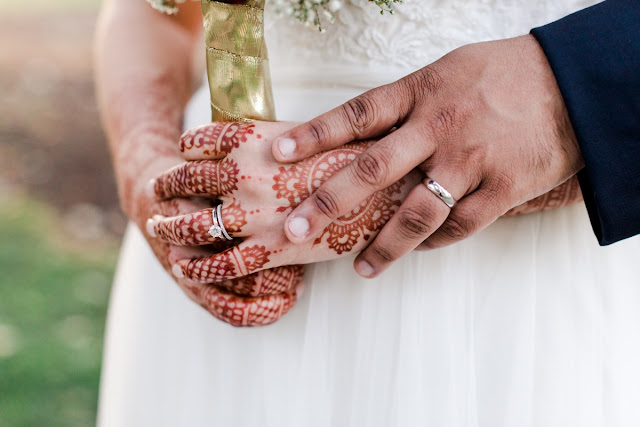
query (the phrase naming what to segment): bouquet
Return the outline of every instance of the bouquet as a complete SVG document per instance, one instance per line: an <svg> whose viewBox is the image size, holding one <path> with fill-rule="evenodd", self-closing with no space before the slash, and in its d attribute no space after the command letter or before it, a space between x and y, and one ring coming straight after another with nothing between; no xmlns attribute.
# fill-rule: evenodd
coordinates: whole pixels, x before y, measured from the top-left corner
<svg viewBox="0 0 640 427"><path fill-rule="evenodd" d="M289 16L306 26L313 26L324 32L322 22L325 20L330 23L334 22L336 14L342 6L343 0L273 0L267 4L278 14L281 15ZM187 0L147 0L155 8L166 13L171 14L177 13L179 3L183 3ZM401 3L403 0L366 0L378 6L382 15L386 12L393 14L393 3ZM231 0L224 2L234 4L245 3L243 0Z"/></svg>

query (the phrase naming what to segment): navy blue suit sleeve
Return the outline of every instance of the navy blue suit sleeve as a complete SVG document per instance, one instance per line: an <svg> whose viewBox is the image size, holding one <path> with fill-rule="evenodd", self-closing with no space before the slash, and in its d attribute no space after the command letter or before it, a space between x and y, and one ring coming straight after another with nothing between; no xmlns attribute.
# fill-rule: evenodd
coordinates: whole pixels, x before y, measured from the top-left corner
<svg viewBox="0 0 640 427"><path fill-rule="evenodd" d="M609 0L532 31L544 50L555 75L579 143L586 166L578 175L587 208L594 231L601 245L606 245L640 233L640 0Z"/></svg>

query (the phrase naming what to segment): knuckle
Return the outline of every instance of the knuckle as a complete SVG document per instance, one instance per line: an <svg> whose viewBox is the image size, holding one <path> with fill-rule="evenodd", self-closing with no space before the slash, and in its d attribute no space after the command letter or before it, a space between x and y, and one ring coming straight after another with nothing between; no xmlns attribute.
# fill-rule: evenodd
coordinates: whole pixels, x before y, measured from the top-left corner
<svg viewBox="0 0 640 427"><path fill-rule="evenodd" d="M195 128L191 129L182 134L180 138L179 145L180 152L183 153L195 147L199 138L199 136L205 128L205 126Z"/></svg>
<svg viewBox="0 0 640 427"><path fill-rule="evenodd" d="M344 113L351 128L354 138L358 138L365 133L375 120L378 111L378 107L373 97L365 94L352 99L342 105L343 113Z"/></svg>
<svg viewBox="0 0 640 427"><path fill-rule="evenodd" d="M459 240L464 239L472 235L475 228L472 221L458 217L452 215L445 221L441 228L441 230L449 239L454 240Z"/></svg>
<svg viewBox="0 0 640 427"><path fill-rule="evenodd" d="M193 145L193 132L194 131L190 130L186 132L180 137L179 144L179 149L181 153L183 153Z"/></svg>
<svg viewBox="0 0 640 427"><path fill-rule="evenodd" d="M415 95L422 96L426 95L428 96L432 96L438 92L444 83L444 79L441 74L437 71L435 66L431 64L410 75L410 83Z"/></svg>
<svg viewBox="0 0 640 427"><path fill-rule="evenodd" d="M331 133L331 128L329 124L325 121L320 119L316 119L311 121L306 124L307 128L307 133L310 134L314 142L318 145L322 145L330 139Z"/></svg>
<svg viewBox="0 0 640 427"><path fill-rule="evenodd" d="M431 123L431 130L433 134L442 138L446 138L453 134L457 123L457 112L455 106L452 105L447 107L439 109L436 113Z"/></svg>
<svg viewBox="0 0 640 427"><path fill-rule="evenodd" d="M312 200L315 207L320 212L327 217L333 219L337 218L340 214L338 200L334 193L321 187L313 193Z"/></svg>
<svg viewBox="0 0 640 427"><path fill-rule="evenodd" d="M433 214L427 208L408 208L398 212L398 222L404 236L410 238L422 237L429 234L432 231L434 222Z"/></svg>
<svg viewBox="0 0 640 427"><path fill-rule="evenodd" d="M392 252L383 246L379 244L374 244L370 250L374 257L385 263L393 262L396 258L392 253Z"/></svg>
<svg viewBox="0 0 640 427"><path fill-rule="evenodd" d="M360 182L362 182L372 187L377 188L381 186L387 181L388 173L388 168L387 163L384 156L367 151L366 151L357 157L354 163L354 168L355 178Z"/></svg>

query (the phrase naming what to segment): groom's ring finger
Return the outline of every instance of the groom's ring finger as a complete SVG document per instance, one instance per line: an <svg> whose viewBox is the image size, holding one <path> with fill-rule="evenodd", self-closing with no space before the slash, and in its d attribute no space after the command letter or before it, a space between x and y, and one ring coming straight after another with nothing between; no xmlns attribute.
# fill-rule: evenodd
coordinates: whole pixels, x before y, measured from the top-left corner
<svg viewBox="0 0 640 427"><path fill-rule="evenodd" d="M399 209L384 227L372 243L357 258L355 262L355 270L364 277L373 277L379 274L387 268L395 261L414 249L440 227L451 213L455 198L434 180L426 178L421 185L416 186L409 194ZM453 194L464 194L464 190L455 187L449 187Z"/></svg>
<svg viewBox="0 0 640 427"><path fill-rule="evenodd" d="M251 234L251 229L246 220L246 212L240 206L239 202L235 202L227 206L223 205L220 210L220 219L216 220L218 208L205 209L194 213L173 217L167 217L156 215L148 220L146 226L148 234L169 243L182 246L194 246L211 244L221 240L229 240L234 237L245 237Z"/></svg>
<svg viewBox="0 0 640 427"><path fill-rule="evenodd" d="M208 196L214 197L228 194L237 188L239 170L236 163L231 158L226 158L220 161L208 160L186 162L171 169L150 182L149 187L151 192L155 193L156 197L162 200L175 197Z"/></svg>

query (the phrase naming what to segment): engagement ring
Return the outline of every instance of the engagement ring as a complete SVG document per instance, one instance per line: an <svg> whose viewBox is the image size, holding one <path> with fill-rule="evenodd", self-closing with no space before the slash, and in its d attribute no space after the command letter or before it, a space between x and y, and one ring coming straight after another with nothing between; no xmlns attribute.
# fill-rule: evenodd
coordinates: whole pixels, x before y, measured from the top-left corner
<svg viewBox="0 0 640 427"><path fill-rule="evenodd" d="M216 239L223 238L223 237L227 240L232 240L232 238L227 232L222 221L221 210L222 205L221 204L212 210L212 218L213 224L210 226L208 231L211 236Z"/></svg>

